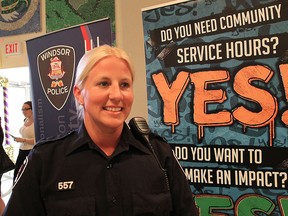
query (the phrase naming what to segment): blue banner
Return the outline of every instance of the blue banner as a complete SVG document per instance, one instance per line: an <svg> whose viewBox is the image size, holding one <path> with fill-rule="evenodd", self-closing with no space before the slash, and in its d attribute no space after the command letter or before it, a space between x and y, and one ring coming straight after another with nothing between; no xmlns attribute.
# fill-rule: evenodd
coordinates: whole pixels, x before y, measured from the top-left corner
<svg viewBox="0 0 288 216"><path fill-rule="evenodd" d="M105 44L112 45L112 35L110 18L87 23L58 31L36 38L27 41L27 48L31 79L33 104L35 127L36 140L62 134L79 126L76 110L74 103L73 91L73 87L77 64L84 53L94 47Z"/></svg>

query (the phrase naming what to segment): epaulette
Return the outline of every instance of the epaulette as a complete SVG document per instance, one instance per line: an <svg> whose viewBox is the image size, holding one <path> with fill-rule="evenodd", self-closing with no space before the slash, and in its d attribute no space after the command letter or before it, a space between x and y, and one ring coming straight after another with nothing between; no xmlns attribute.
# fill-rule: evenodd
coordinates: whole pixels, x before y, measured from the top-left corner
<svg viewBox="0 0 288 216"><path fill-rule="evenodd" d="M43 138L38 141L37 142L34 147L35 148L43 145L46 144L56 141L58 141L65 138L66 137L76 132L76 130L71 130L67 132L66 133L60 134L56 136L46 137L48 138Z"/></svg>

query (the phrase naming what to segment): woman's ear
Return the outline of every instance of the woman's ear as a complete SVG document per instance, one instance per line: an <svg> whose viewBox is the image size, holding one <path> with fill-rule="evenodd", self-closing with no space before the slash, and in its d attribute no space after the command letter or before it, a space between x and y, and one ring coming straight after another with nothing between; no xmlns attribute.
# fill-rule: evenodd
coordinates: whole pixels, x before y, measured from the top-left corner
<svg viewBox="0 0 288 216"><path fill-rule="evenodd" d="M73 93L75 98L78 102L79 104L83 105L84 104L83 99L81 92L81 91L78 86L74 86L73 89Z"/></svg>

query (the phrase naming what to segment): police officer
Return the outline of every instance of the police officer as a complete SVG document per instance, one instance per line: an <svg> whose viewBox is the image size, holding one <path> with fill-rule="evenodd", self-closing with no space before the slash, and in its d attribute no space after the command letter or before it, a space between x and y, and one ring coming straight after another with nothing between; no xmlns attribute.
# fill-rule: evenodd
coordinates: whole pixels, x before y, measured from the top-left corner
<svg viewBox="0 0 288 216"><path fill-rule="evenodd" d="M37 144L23 165L4 213L5 216L18 216L27 215L31 216L54 215L60 216L77 215L123 216L142 215L160 215L191 216L198 215L198 213L189 184L181 168L173 155L170 146L157 135L151 134L149 138L151 144L157 148L156 156L147 145L133 134L125 122L130 112L133 101L133 86L134 72L129 58L125 52L121 49L104 45L91 50L82 57L78 65L74 90L75 102L81 124L79 129L59 138L45 141Z"/></svg>

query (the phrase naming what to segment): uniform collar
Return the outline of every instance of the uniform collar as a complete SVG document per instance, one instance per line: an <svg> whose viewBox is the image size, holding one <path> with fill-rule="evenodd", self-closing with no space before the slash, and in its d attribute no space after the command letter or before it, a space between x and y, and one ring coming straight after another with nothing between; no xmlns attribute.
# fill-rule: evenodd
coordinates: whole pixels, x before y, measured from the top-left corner
<svg viewBox="0 0 288 216"><path fill-rule="evenodd" d="M93 142L92 141L88 134L84 124L83 125L83 121L78 129L79 130L74 131L74 134L75 138L72 142L68 143L69 146L67 148L66 155L68 155L72 153L83 146L88 146L89 142Z"/></svg>
<svg viewBox="0 0 288 216"><path fill-rule="evenodd" d="M143 152L147 153L151 152L150 151L146 143L143 143L141 142L137 139L135 137L131 131L126 123L124 123L123 131L121 136L120 143L118 144L122 145L127 151L130 147L133 147Z"/></svg>
<svg viewBox="0 0 288 216"><path fill-rule="evenodd" d="M125 122L123 128L119 144L116 149L116 153L120 148L121 150L119 151L127 151L130 149L129 148L133 147L145 153L149 153L150 152L148 147L146 143L143 143L136 139L130 130L127 124ZM66 155L68 155L81 148L85 146L88 148L91 148L90 145L95 145L88 134L88 133L85 126L83 121L77 131L74 132L76 137L69 145L68 149L67 147Z"/></svg>

